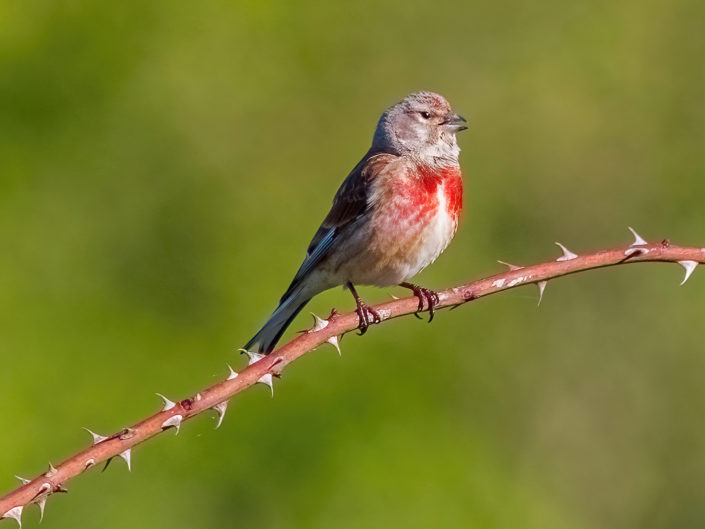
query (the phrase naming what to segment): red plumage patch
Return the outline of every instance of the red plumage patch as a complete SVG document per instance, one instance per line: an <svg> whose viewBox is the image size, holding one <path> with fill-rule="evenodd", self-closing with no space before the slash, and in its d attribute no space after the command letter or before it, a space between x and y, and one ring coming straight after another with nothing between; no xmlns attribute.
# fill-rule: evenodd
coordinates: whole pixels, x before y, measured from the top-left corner
<svg viewBox="0 0 705 529"><path fill-rule="evenodd" d="M439 168L423 167L418 170L419 178L417 188L415 193L414 200L419 206L436 207L438 203L437 192L439 186L443 186L443 191L445 195L447 211L457 218L462 207L463 191L461 170L457 167L451 167Z"/></svg>

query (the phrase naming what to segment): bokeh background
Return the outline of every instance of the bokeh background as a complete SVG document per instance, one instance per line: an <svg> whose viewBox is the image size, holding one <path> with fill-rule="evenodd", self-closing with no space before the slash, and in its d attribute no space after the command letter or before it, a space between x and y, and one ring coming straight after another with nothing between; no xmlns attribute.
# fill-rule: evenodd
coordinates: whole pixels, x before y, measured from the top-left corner
<svg viewBox="0 0 705 529"><path fill-rule="evenodd" d="M438 90L472 123L460 140L467 187L464 217L454 244L418 281L435 289L500 271L496 258L524 265L557 257L556 239L577 252L628 242L631 224L646 238L704 246L705 162L705 4L698 0L560 1L298 2L284 1L120 2L0 1L0 490L16 486L15 474L33 477L90 441L82 426L111 434L159 408L155 391L180 399L226 375L226 363L245 364L236 351L263 322L290 279L340 182L368 147L379 112L414 89ZM236 398L220 431L204 416L135 450L131 475L118 460L104 474L94 470L68 484L71 493L50 499L44 527L479 528L701 528L705 523L705 349L703 338L705 275L699 271L681 288L682 270L666 263L599 271L552 282L540 309L532 286L440 314L431 326L409 317L371 330L364 338L345 337L342 359L328 346L301 359L277 382L275 399L260 385ZM335 290L318 297L309 307L319 314L353 308L348 294ZM400 291L363 289L368 300L381 301ZM25 527L36 527L39 513L34 507L25 514ZM291 331L310 326L310 315L303 314Z"/></svg>

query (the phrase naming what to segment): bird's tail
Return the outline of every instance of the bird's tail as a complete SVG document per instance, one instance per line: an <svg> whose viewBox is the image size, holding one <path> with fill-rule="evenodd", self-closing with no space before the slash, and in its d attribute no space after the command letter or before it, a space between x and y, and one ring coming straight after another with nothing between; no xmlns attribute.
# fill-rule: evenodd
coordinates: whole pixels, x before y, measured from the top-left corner
<svg viewBox="0 0 705 529"><path fill-rule="evenodd" d="M265 324L245 346L245 349L250 350L254 345L258 345L258 352L268 354L273 350L282 335L297 315L310 300L312 298L304 293L301 287L287 293L281 300L279 305Z"/></svg>

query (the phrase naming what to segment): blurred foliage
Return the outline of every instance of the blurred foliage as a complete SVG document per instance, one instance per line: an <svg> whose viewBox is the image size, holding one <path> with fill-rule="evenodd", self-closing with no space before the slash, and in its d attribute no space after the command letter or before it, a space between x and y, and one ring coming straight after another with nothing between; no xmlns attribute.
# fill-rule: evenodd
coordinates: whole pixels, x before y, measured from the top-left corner
<svg viewBox="0 0 705 529"><path fill-rule="evenodd" d="M379 112L412 90L429 89L443 93L472 123L461 139L467 184L464 219L453 246L419 280L436 288L499 271L495 258L525 264L556 257L555 239L578 251L629 241L628 224L648 238L703 245L705 138L705 4L699 0L465 2L460 0L328 2L270 0L181 2L0 1L0 6L0 339L3 433L0 437L0 490L16 486L13 474L33 476L90 441L81 426L112 433L158 408L155 390L179 399L227 374L225 363L244 364L235 351L263 322L292 276L339 183L368 147ZM255 527L268 528L447 527L522 528L699 528L705 526L705 397L702 328L705 275L697 271L686 287L677 288L683 272L672 265L646 265L586 274L551 283L539 311L533 286L439 315L431 327L410 317L343 340L343 359L325 347L288 369L272 401L260 386L235 399L221 431L206 416L186 425L177 441L166 434L134 452L132 475L118 461L107 473L90 472L69 484L71 494L49 500L45 527ZM335 290L314 299L312 312L352 309L348 294ZM392 292L363 288L366 298L382 301ZM26 528L37 526L35 507L25 517ZM292 330L310 325L310 316L300 316Z"/></svg>

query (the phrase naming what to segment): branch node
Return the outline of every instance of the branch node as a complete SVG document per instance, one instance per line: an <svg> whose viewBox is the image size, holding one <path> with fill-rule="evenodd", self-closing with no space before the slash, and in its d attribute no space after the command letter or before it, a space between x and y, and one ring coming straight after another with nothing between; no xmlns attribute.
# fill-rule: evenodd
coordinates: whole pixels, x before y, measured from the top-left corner
<svg viewBox="0 0 705 529"><path fill-rule="evenodd" d="M125 440L130 439L135 436L137 432L135 429L129 427L124 429L119 433L119 439L121 440Z"/></svg>

